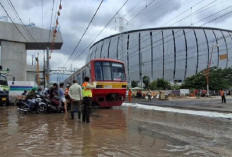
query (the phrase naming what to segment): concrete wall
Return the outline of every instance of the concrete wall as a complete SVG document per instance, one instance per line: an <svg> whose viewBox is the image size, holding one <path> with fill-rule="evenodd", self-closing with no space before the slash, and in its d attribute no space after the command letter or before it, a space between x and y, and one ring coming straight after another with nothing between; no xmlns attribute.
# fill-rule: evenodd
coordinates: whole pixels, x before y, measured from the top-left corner
<svg viewBox="0 0 232 157"><path fill-rule="evenodd" d="M0 34L1 56L1 65L4 70L8 68L9 68L10 72L8 76L8 81L12 81L14 76L16 81L28 81L33 79L33 81L36 76L36 73L32 74L34 72L28 72L29 76L27 78L27 62L26 58L27 54L26 51L29 50L44 50L48 47L51 47L51 43L53 34L53 31L30 26L24 26L19 24L15 24L7 22L0 21ZM60 49L63 43L62 36L60 32L58 32L57 31L53 49Z"/></svg>
<svg viewBox="0 0 232 157"><path fill-rule="evenodd" d="M13 77L15 77L15 80L26 81L26 62L27 64L26 55L26 48L24 43L19 43L6 41L2 41L1 44L1 58L2 68L5 69L9 68L10 71L8 75L8 80L13 80Z"/></svg>
<svg viewBox="0 0 232 157"><path fill-rule="evenodd" d="M36 83L37 79L37 72L36 65L27 65L27 76L26 80L29 81L35 81ZM43 76L43 66L40 66L39 68L40 78L44 77Z"/></svg>
<svg viewBox="0 0 232 157"><path fill-rule="evenodd" d="M24 28L23 25L17 24L15 24L17 27L21 32L21 34L12 23L0 21L0 43L1 45L1 41L12 41L23 43L27 44L26 45L26 49L29 50L43 50L47 48L45 47L50 47L51 45L52 37L53 33L52 31L36 27L28 26L26 26L27 29ZM54 43L54 49L60 49L63 43L61 32L57 32L56 35L56 37ZM30 34L26 31L28 30L30 33ZM50 33L50 37L49 35Z"/></svg>

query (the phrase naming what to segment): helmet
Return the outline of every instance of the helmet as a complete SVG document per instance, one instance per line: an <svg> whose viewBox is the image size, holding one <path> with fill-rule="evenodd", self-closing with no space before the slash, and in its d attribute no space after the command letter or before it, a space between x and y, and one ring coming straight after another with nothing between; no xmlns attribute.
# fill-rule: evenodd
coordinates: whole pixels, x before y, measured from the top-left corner
<svg viewBox="0 0 232 157"><path fill-rule="evenodd" d="M70 87L70 86L69 82L66 86L66 87Z"/></svg>
<svg viewBox="0 0 232 157"><path fill-rule="evenodd" d="M37 87L32 87L32 89L30 90L36 91L37 89Z"/></svg>

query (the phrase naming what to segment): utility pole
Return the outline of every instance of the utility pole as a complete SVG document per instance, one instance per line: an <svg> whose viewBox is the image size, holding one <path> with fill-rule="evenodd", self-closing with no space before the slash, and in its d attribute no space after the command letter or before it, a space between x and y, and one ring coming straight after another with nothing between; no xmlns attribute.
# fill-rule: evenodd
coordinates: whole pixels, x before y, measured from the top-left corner
<svg viewBox="0 0 232 157"><path fill-rule="evenodd" d="M212 48L210 59L208 63L207 74L206 73L207 87L207 96L209 96L209 80L210 68L212 60L213 49L215 46L218 47L218 45L213 45Z"/></svg>
<svg viewBox="0 0 232 157"><path fill-rule="evenodd" d="M40 83L39 72L39 61L38 57L35 58L36 62L37 74L37 84L39 87Z"/></svg>
<svg viewBox="0 0 232 157"><path fill-rule="evenodd" d="M124 50L123 45L123 35L122 31L123 33L126 29L128 34L128 31L126 27L127 24L128 26L128 22L125 17L126 15L117 14L119 15L116 17L115 18L115 22L118 23L118 26L115 27L116 31L118 28L118 30L121 34L120 33L121 47L121 55L120 53L121 58L125 59L126 60L127 70L128 82L130 82L129 71L129 35L125 34L125 37L127 41L126 51L125 55L123 52L124 52L123 48ZM118 51L117 53L119 54ZM128 57L123 57L126 56ZM118 57L119 59L119 56Z"/></svg>
<svg viewBox="0 0 232 157"><path fill-rule="evenodd" d="M44 54L43 58L44 56L43 60L44 58L43 69L43 75L44 87L45 90L46 86L46 71L45 73L46 67L45 69L46 65L46 58L45 60L46 56L45 58L46 54L44 50Z"/></svg>
<svg viewBox="0 0 232 157"><path fill-rule="evenodd" d="M117 17L115 17L115 22L117 23L118 21L118 26L116 26L116 29L118 29L120 33L124 31L125 31L126 27L125 29L125 24L126 26L128 22L127 21L125 18L125 15L121 15L119 13Z"/></svg>
<svg viewBox="0 0 232 157"><path fill-rule="evenodd" d="M50 74L49 60L49 49L47 46L46 50L47 56L47 65L46 74L47 84L47 88L49 88L50 84L50 76L49 72Z"/></svg>
<svg viewBox="0 0 232 157"><path fill-rule="evenodd" d="M33 64L34 54L33 56L32 54L32 66Z"/></svg>

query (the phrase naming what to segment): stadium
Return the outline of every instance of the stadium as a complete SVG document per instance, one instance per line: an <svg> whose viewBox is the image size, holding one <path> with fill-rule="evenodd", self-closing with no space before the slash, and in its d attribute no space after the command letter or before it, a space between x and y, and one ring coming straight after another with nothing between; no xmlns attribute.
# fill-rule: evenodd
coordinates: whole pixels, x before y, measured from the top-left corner
<svg viewBox="0 0 232 157"><path fill-rule="evenodd" d="M232 31L223 29L206 27L162 27L158 28L141 29L124 32L107 37L95 43L90 47L90 51L85 62L89 62L91 59L102 58L111 58L120 60L124 62L127 70L127 80L129 84L133 81L141 83L143 76L148 76L151 81L160 78L172 82L182 82L185 78L196 74L209 66L211 67L215 66L221 68L227 68L232 66Z"/></svg>

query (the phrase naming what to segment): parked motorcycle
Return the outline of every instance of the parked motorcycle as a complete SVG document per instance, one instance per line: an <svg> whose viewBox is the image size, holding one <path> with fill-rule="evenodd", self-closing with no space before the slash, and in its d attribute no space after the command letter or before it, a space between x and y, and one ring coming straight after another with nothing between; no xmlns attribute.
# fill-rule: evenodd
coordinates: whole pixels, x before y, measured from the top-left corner
<svg viewBox="0 0 232 157"><path fill-rule="evenodd" d="M37 93L36 98L31 99L27 100L26 101L22 100L17 103L18 109L20 113L26 113L36 111L38 113L45 113L47 110L47 104L43 102L41 96L40 98L40 94L39 96Z"/></svg>

